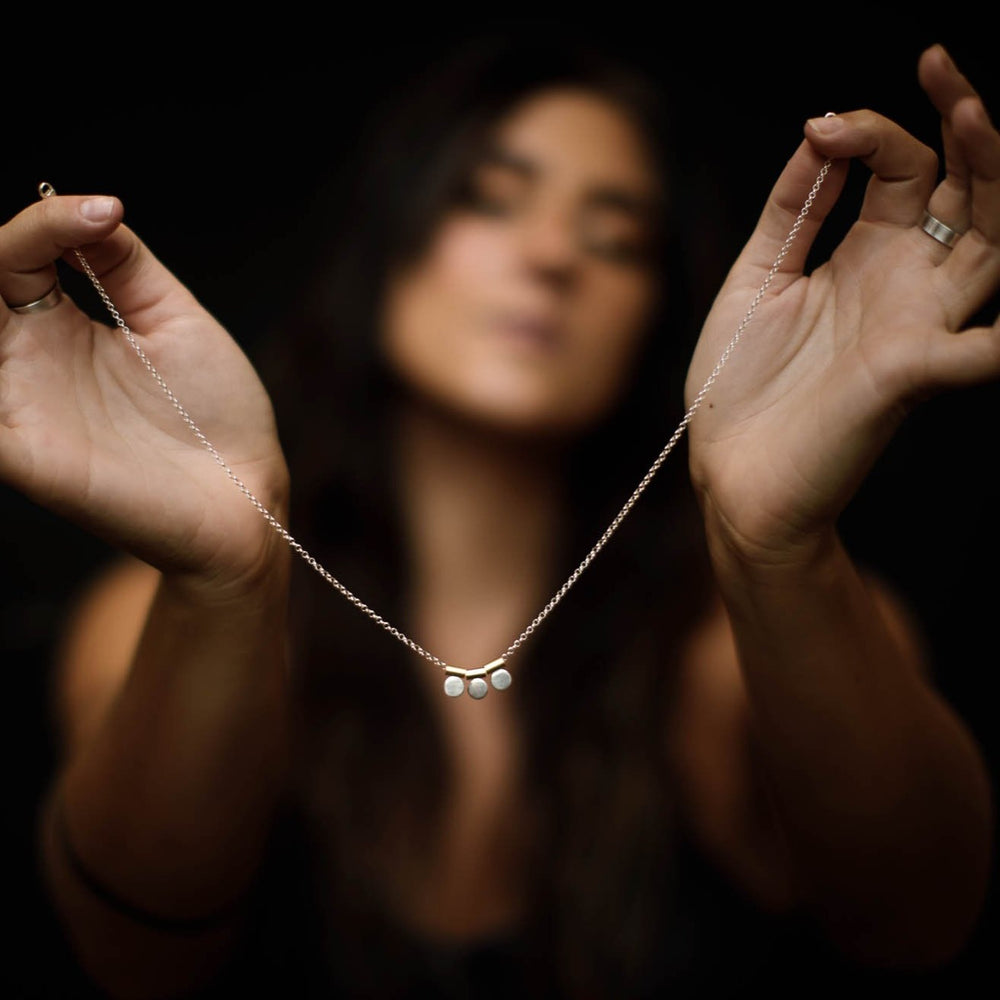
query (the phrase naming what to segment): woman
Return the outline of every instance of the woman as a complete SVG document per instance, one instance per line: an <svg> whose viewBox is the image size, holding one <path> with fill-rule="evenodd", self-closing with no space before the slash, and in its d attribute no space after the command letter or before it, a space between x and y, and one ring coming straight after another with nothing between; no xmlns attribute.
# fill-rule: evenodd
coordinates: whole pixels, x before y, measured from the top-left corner
<svg viewBox="0 0 1000 1000"><path fill-rule="evenodd" d="M61 250L80 244L159 370L233 469L280 522L288 523L290 482L322 561L371 604L424 647L466 667L491 661L560 585L619 507L627 470L656 449L632 444L645 396L625 388L661 378L665 344L644 337L661 303L655 268L664 165L633 86L591 66L568 79L476 53L453 71L497 100L452 85L436 91L480 110L464 131L413 129L412 162L452 163L459 186L428 167L421 192L436 226L400 225L382 253L371 380L349 382L337 352L369 349L331 338L321 298L308 306L320 328L298 412L308 431L286 464L265 390L233 342L125 228L118 200L64 196L30 207L5 226L0 245L5 425L0 452L4 480L138 557L95 588L68 637L62 663L68 753L42 826L47 885L83 968L112 995L168 995L210 981L247 939L263 947L290 907L255 913L288 873L269 859L309 856L299 907L318 911L295 927L277 974L294 975L302 958L321 954L357 995L398 995L423 974L416 942L466 941L525 929L528 988L551 984L573 995L637 995L691 969L700 924L683 909L699 897L683 859L689 838L737 889L767 911L804 913L847 953L878 964L942 962L963 944L981 903L990 846L989 785L974 742L922 676L918 639L890 597L858 574L836 539L835 519L912 402L933 389L996 377L1000 359L985 330L952 335L997 287L997 137L970 86L938 47L921 56L921 81L943 118L949 179L937 187L933 156L897 125L864 111L812 122L705 323L686 380L690 404L737 327L827 156L835 161L745 344L690 427L690 470L707 538L711 588L687 522L674 459L666 539L639 531L641 504L594 567L511 666L515 685L482 700L445 698L440 670L385 637L338 595L301 578L289 633L290 551L195 441L122 345L64 301L28 314L15 309L46 297ZM874 171L862 215L832 263L803 279L804 256L853 156ZM363 449L388 456L393 492L372 508L348 458ZM349 423L358 396L373 391L386 403L370 428ZM924 208L965 236L949 249L919 226ZM576 640L555 641L560 614L579 599ZM611 452L617 463L597 485L582 478L590 459ZM667 425L647 429L652 446L666 439ZM566 512L590 502L571 532ZM410 200L389 178L371 184Z"/></svg>

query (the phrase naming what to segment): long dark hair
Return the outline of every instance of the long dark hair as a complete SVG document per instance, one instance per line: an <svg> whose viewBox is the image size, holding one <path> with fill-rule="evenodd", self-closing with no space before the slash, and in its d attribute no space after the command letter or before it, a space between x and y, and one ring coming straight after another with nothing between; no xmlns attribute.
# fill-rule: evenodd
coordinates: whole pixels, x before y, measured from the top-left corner
<svg viewBox="0 0 1000 1000"><path fill-rule="evenodd" d="M568 539L551 583L555 592L614 517L683 415L682 382L695 335L693 321L705 304L685 259L670 248L684 245L683 177L668 142L669 115L656 87L633 65L585 42L535 36L526 41L495 33L478 37L413 81L400 98L375 109L353 165L353 188L330 207L337 228L300 311L256 355L270 390L294 484L291 518L296 536L355 594L404 631L410 568L402 534L389 417L399 387L376 353L380 302L390 267L419 257L453 200L475 149L491 125L521 98L549 84L572 83L612 99L644 134L666 188L659 267L667 291L651 322L629 386L608 416L574 442L569 466ZM535 982L550 982L566 995L630 996L668 919L674 802L665 756L664 727L680 644L706 605L708 568L682 442L607 546L519 654L513 686L501 696L515 699L527 739L527 781L543 817L528 882L536 894L523 957ZM410 652L300 562L293 582L294 658L300 709L294 802L319 868L313 875L326 950L351 995L398 996L416 973L406 957L406 938L385 914L372 846L375 831L397 831L400 856L431 843L450 768Z"/></svg>

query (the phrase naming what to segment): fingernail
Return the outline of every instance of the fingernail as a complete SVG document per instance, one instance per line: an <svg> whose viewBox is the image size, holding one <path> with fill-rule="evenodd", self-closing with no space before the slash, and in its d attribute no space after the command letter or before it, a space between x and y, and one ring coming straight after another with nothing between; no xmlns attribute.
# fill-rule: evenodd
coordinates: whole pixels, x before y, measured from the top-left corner
<svg viewBox="0 0 1000 1000"><path fill-rule="evenodd" d="M938 47L943 55L945 65L950 68L955 68L955 65L948 52L942 44L938 43Z"/></svg>
<svg viewBox="0 0 1000 1000"><path fill-rule="evenodd" d="M79 210L82 217L92 222L104 222L111 216L115 206L115 199L111 197L96 197L87 200L82 203Z"/></svg>
<svg viewBox="0 0 1000 1000"><path fill-rule="evenodd" d="M829 116L827 117L813 118L808 120L808 123L814 131L822 135L831 135L842 129L845 123L842 118L835 116Z"/></svg>

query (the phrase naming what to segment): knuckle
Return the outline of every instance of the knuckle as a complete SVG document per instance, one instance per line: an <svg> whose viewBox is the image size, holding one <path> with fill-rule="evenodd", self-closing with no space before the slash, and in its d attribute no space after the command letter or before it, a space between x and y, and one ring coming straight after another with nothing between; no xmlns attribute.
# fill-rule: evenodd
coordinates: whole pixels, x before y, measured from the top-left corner
<svg viewBox="0 0 1000 1000"><path fill-rule="evenodd" d="M921 159L921 166L925 172L936 176L939 169L939 165L940 161L937 152L932 148L922 143L918 143L918 154Z"/></svg>

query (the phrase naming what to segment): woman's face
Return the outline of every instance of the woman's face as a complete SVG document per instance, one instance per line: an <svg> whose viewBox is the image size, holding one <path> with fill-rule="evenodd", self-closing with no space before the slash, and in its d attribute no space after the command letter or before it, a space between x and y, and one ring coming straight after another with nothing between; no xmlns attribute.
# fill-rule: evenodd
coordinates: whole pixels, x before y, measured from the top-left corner
<svg viewBox="0 0 1000 1000"><path fill-rule="evenodd" d="M421 260L391 277L387 287L381 346L389 363L411 387L464 417L513 431L575 433L604 414L623 390L658 290L658 278L646 256L655 218L650 203L661 191L640 133L617 107L594 93L565 87L532 94L498 122L491 143L469 177L469 197L446 214Z"/></svg>

